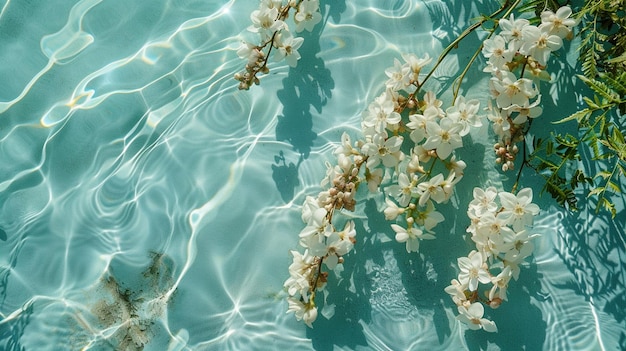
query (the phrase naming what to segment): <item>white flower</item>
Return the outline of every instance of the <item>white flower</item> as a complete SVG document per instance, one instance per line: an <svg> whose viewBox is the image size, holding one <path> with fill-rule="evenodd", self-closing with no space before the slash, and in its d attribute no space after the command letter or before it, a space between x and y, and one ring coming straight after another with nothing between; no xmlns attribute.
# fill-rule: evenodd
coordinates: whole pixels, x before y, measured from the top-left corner
<svg viewBox="0 0 626 351"><path fill-rule="evenodd" d="M476 186L473 190L473 200L469 204L469 208L475 212L477 216L481 216L485 213L489 212L491 213L495 213L498 207L495 201L498 193L495 187L489 187L484 190Z"/></svg>
<svg viewBox="0 0 626 351"><path fill-rule="evenodd" d="M257 46L247 42L243 41L237 51L237 55L241 58L244 59L248 59L248 64L252 65L256 63L258 59L260 54L261 54Z"/></svg>
<svg viewBox="0 0 626 351"><path fill-rule="evenodd" d="M539 29L549 34L559 36L557 37L564 38L571 34L571 28L575 27L577 23L576 19L568 18L571 16L572 12L571 8L567 6L558 9L556 14L551 11L546 11L542 12L541 17L541 22Z"/></svg>
<svg viewBox="0 0 626 351"><path fill-rule="evenodd" d="M336 231L329 236L328 241L329 242L326 248L326 253L319 256L326 256L324 262L330 270L335 269L339 261L339 257L340 257L346 254L353 248L353 244L350 239L353 235L349 236L347 235L342 238Z"/></svg>
<svg viewBox="0 0 626 351"><path fill-rule="evenodd" d="M518 105L514 104L504 109L509 115L514 112L518 113L512 121L512 122L517 125L525 123L529 118L535 118L540 115L543 111L542 107L539 105L541 101L541 95L538 95L538 98L534 102L530 103L528 101L523 105Z"/></svg>
<svg viewBox="0 0 626 351"><path fill-rule="evenodd" d="M412 196L414 186L406 173L400 173L398 177L397 184L391 185L386 189L389 194L395 198L398 202L400 206L405 207L408 205Z"/></svg>
<svg viewBox="0 0 626 351"><path fill-rule="evenodd" d="M426 128L427 122L431 121L436 123L439 112L438 108L434 106L430 106L424 109L423 114L415 114L409 115L409 121L405 126L412 130L410 137L416 144L422 141L427 135Z"/></svg>
<svg viewBox="0 0 626 351"><path fill-rule="evenodd" d="M334 166L329 162L325 160L326 172L325 177L320 181L320 185L325 188L327 184L331 183L335 179L338 174L337 173L338 167Z"/></svg>
<svg viewBox="0 0 626 351"><path fill-rule="evenodd" d="M457 306L460 306L467 302L467 298L464 291L465 291L466 286L461 285L459 281L455 279L451 280L451 284L444 289L446 293L448 293Z"/></svg>
<svg viewBox="0 0 626 351"><path fill-rule="evenodd" d="M380 184L381 184L383 177L383 169L379 168L377 168L373 170L366 169L366 173L365 175L368 187L368 190L373 193L374 193L378 192Z"/></svg>
<svg viewBox="0 0 626 351"><path fill-rule="evenodd" d="M534 249L534 244L530 241L539 235L537 234L529 235L526 230L521 230L512 237L505 237L505 240L510 241L511 247L507 253L506 251L504 258L507 263L520 263L527 257L531 255Z"/></svg>
<svg viewBox="0 0 626 351"><path fill-rule="evenodd" d="M366 127L373 127L377 133L383 133L388 125L396 125L401 121L401 117L399 113L394 110L395 108L393 101L387 99L380 101L377 99L368 106L368 110L363 112L363 125Z"/></svg>
<svg viewBox="0 0 626 351"><path fill-rule="evenodd" d="M296 25L296 32L300 32L305 29L310 32L312 31L315 25L321 21L322 17L319 11L319 2L316 0L305 0L301 2L297 12L294 18Z"/></svg>
<svg viewBox="0 0 626 351"><path fill-rule="evenodd" d="M418 205L422 206L426 205L427 201L430 199L438 203L445 201L446 195L441 185L444 180L443 176L440 172L429 180L418 184L418 192L420 195Z"/></svg>
<svg viewBox="0 0 626 351"><path fill-rule="evenodd" d="M429 150L425 149L422 144L418 144L412 149L412 153L413 155L417 155L420 162L426 163L430 161L431 157L434 153Z"/></svg>
<svg viewBox="0 0 626 351"><path fill-rule="evenodd" d="M496 276L492 277L492 283L493 285L489 292L489 299L493 300L496 296L502 300L507 300L507 290L508 284L512 276L511 267L507 266Z"/></svg>
<svg viewBox="0 0 626 351"><path fill-rule="evenodd" d="M304 40L303 38L295 37L288 31L284 31L275 38L274 44L278 49L275 55L275 60L278 61L282 60L284 58L290 67L296 67L297 62L301 57L298 51Z"/></svg>
<svg viewBox="0 0 626 351"><path fill-rule="evenodd" d="M499 26L501 30L500 35L512 44L512 51L518 50L522 43L522 33L524 28L530 25L529 21L525 19L515 19L513 13L508 20L503 18L499 20Z"/></svg>
<svg viewBox="0 0 626 351"><path fill-rule="evenodd" d="M318 313L317 309L314 304L312 300L305 304L297 298L291 297L288 300L289 307L287 313L294 312L295 316L298 321L303 320L308 327L312 328L312 323L316 320Z"/></svg>
<svg viewBox="0 0 626 351"><path fill-rule="evenodd" d="M488 332L496 332L497 328L494 322L483 318L484 313L484 309L483 305L479 302L474 302L468 308L462 305L458 307L459 316L457 316L457 319L466 324L470 329L474 330L483 329Z"/></svg>
<svg viewBox="0 0 626 351"><path fill-rule="evenodd" d="M438 99L433 91L429 91L424 94L423 99L424 107L423 105L422 109L425 113L425 110L431 107L432 107L436 108L438 117L444 117L445 115L443 109L440 107L443 105L443 101L442 101Z"/></svg>
<svg viewBox="0 0 626 351"><path fill-rule="evenodd" d="M313 258L306 249L304 254L300 254L298 251L292 250L291 253L293 257L292 263L289 268L290 277L285 281L284 286L287 290L290 296L293 296L299 293L303 296L307 293L310 287L309 284L309 276L312 272L312 268L314 260L314 256Z"/></svg>
<svg viewBox="0 0 626 351"><path fill-rule="evenodd" d="M314 261L314 257L309 254L307 249L302 255L300 252L293 250L290 251L293 257L292 263L289 267L289 271L295 273L299 275L305 275L310 269Z"/></svg>
<svg viewBox="0 0 626 351"><path fill-rule="evenodd" d="M259 33L261 37L262 41L267 41L272 37L274 33L288 27L282 20L277 20L278 14L278 9L274 7L275 8L261 8L252 12L250 17L253 24L247 28L252 32Z"/></svg>
<svg viewBox="0 0 626 351"><path fill-rule="evenodd" d="M454 105L446 109L446 116L455 122L460 123L463 127L459 133L462 137L469 133L470 127L480 127L482 124L477 114L481 105L477 99L473 99L468 101L462 96L458 96Z"/></svg>
<svg viewBox="0 0 626 351"><path fill-rule="evenodd" d="M510 243L505 242L504 236L514 234L514 232L506 225L506 221L502 218L501 214L496 215L488 212L481 217L474 234L471 239L475 242L478 249L483 252L489 257L498 255L503 252L507 252L511 247Z"/></svg>
<svg viewBox="0 0 626 351"><path fill-rule="evenodd" d="M409 78L411 82L419 82L419 74L422 68L432 61L428 54L425 55L424 58L419 58L413 54L402 54L402 57L405 61L407 65L408 69Z"/></svg>
<svg viewBox="0 0 626 351"><path fill-rule="evenodd" d="M521 106L527 104L529 99L534 97L537 93L533 85L532 80L525 78L518 79L513 73L504 71L506 72L502 72L502 80L492 76L490 82L495 92L497 92L496 103L499 108L506 108L514 104Z"/></svg>
<svg viewBox="0 0 626 351"><path fill-rule="evenodd" d="M404 213L405 209L405 208L398 207L398 205L394 202L388 198L386 198L385 201L386 205L387 205L383 211L386 219L389 220L395 220L400 214Z"/></svg>
<svg viewBox="0 0 626 351"><path fill-rule="evenodd" d="M470 291L475 291L478 287L478 282L485 284L489 283L491 281L491 277L486 269L486 265L483 261L482 255L478 252L474 251L469 254L469 257L461 257L456 260L460 269L460 272L458 276L459 282L467 285Z"/></svg>
<svg viewBox="0 0 626 351"><path fill-rule="evenodd" d="M412 227L408 229L392 223L391 227L396 233L395 237L396 241L401 243L405 242L407 252L418 252L419 248L419 240L430 239L435 239L435 236L431 234L425 234L418 228Z"/></svg>
<svg viewBox="0 0 626 351"><path fill-rule="evenodd" d="M486 233L489 237L497 236L495 237L509 236L514 235L514 231L507 226L508 222L507 216L502 213L494 213L488 212L483 214L478 225L477 233ZM505 251L501 249L500 252Z"/></svg>
<svg viewBox="0 0 626 351"><path fill-rule="evenodd" d="M425 209L418 211L416 217L415 222L423 226L425 230L430 230L435 227L438 223L443 222L445 219L443 215L440 212L436 211L434 205L432 201L428 201Z"/></svg>
<svg viewBox="0 0 626 351"><path fill-rule="evenodd" d="M515 50L510 50L507 48L507 44L504 38L500 35L496 35L491 38L484 41L483 46L482 52L484 56L488 59L491 64L498 68L502 69L506 63L511 62L515 54Z"/></svg>
<svg viewBox="0 0 626 351"><path fill-rule="evenodd" d="M362 149L363 153L368 156L367 164L367 168L372 169L379 165L382 162L385 167L392 168L398 165L399 161L404 157L400 149L403 139L401 136L394 136L386 140L384 138L384 134L375 134L372 138L372 142L365 144Z"/></svg>
<svg viewBox="0 0 626 351"><path fill-rule="evenodd" d="M425 171L420 163L420 160L418 155L413 152L413 150L411 150L410 159L406 167L406 169L407 173L412 174L416 173L417 172L421 173L425 173Z"/></svg>
<svg viewBox="0 0 626 351"><path fill-rule="evenodd" d="M454 172L457 176L461 177L464 175L464 171L467 165L466 164L463 160L458 160L456 159L456 155L453 155L446 166L449 170Z"/></svg>
<svg viewBox="0 0 626 351"><path fill-rule="evenodd" d="M460 134L459 134L463 128L463 126L446 117L441 119L439 123L433 122L427 122L426 129L428 136L428 138L423 145L425 149L436 149L437 155L440 159L445 159L450 155L453 150L462 146L462 140Z"/></svg>
<svg viewBox="0 0 626 351"><path fill-rule="evenodd" d="M308 221L307 225L299 234L300 238L305 238L324 233L327 231L328 221L326 217L327 213L326 209L322 208L317 208L312 214Z"/></svg>
<svg viewBox="0 0 626 351"><path fill-rule="evenodd" d="M507 140L510 136L510 125L506 111L502 110L498 111L492 111L487 117L492 123L492 128L495 134L499 136L501 140Z"/></svg>
<svg viewBox="0 0 626 351"><path fill-rule="evenodd" d="M502 192L498 194L503 208L502 215L507 217L513 228L516 231L520 231L527 225L532 225L533 221L533 217L539 213L539 208L536 204L532 203L533 194L531 188L524 188L515 195L507 192Z"/></svg>
<svg viewBox="0 0 626 351"><path fill-rule="evenodd" d="M282 6L282 0L261 0L259 7L261 9L270 9L275 8L279 10Z"/></svg>
<svg viewBox="0 0 626 351"><path fill-rule="evenodd" d="M531 56L536 59L538 63L544 66L546 65L551 52L560 49L563 43L561 38L559 36L546 33L542 31L537 27L533 26L526 26L523 31L523 43L519 50L522 54Z"/></svg>
<svg viewBox="0 0 626 351"><path fill-rule="evenodd" d="M311 221L314 214L319 208L319 204L317 200L311 196L307 196L304 203L303 202L302 211L302 215L301 217L303 222L308 224Z"/></svg>
<svg viewBox="0 0 626 351"><path fill-rule="evenodd" d="M402 64L398 59L394 59L394 66L386 69L385 73L389 79L387 80L386 84L387 88L394 91L398 91L407 87L411 84L410 80L408 67L402 65Z"/></svg>
<svg viewBox="0 0 626 351"><path fill-rule="evenodd" d="M341 137L341 145L336 148L334 152L335 156L336 155L342 154L346 156L350 156L356 154L358 154L358 151L357 151L353 148L351 139L348 133L344 132Z"/></svg>
<svg viewBox="0 0 626 351"><path fill-rule="evenodd" d="M444 201L450 200L449 199L453 193L454 187L462 178L463 176L462 174L458 175L453 171L451 171L448 175L448 177L440 183L440 185L443 190L445 194L445 198Z"/></svg>

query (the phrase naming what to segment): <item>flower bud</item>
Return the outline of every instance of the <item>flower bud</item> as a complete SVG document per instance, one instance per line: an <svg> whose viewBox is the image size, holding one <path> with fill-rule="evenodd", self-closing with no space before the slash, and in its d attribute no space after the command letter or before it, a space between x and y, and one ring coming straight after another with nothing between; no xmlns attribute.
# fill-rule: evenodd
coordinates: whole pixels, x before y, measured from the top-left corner
<svg viewBox="0 0 626 351"><path fill-rule="evenodd" d="M491 308L496 309L501 305L502 301L503 300L498 297L494 297L490 302L489 300L489 304Z"/></svg>
<svg viewBox="0 0 626 351"><path fill-rule="evenodd" d="M412 217L408 217L406 220L409 227L411 227L414 223L414 218Z"/></svg>

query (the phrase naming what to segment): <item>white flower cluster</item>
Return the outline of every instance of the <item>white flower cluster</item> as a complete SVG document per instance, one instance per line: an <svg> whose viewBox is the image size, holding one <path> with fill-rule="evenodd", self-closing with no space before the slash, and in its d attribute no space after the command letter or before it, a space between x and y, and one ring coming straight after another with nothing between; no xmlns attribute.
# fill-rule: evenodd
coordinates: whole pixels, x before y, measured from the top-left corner
<svg viewBox="0 0 626 351"><path fill-rule="evenodd" d="M443 103L430 91L418 99L417 94L421 85L419 79L421 69L430 62L430 57L420 58L414 55L403 55L404 64L396 60L394 66L386 71L389 78L386 91L376 98L363 113L362 127L364 138L353 143L348 134L344 133L340 144L335 151L337 162L334 166L328 162L326 175L321 185L329 188L320 192L316 198L308 196L302 208L302 219L307 225L300 233L300 243L305 252L292 251L293 261L289 269L290 275L284 285L288 293L289 312L294 312L297 319L311 326L318 314L315 298L316 292L324 288L328 275L322 265L338 274L343 270L343 256L351 251L356 241L354 223L349 220L340 232L333 224L333 216L336 210L354 211L356 203L355 196L359 184L366 183L369 190L375 193L383 189L387 196L383 209L386 219L400 221L391 225L397 241L405 244L407 252L418 252L420 240L435 239L433 228L445 218L434 205L448 201L453 193L454 186L462 179L465 163L453 155L454 150L462 146L462 137L469 133L470 127L480 126L478 101L459 97L453 106L443 110ZM321 312L328 318L334 306L330 305Z"/></svg>
<svg viewBox="0 0 626 351"><path fill-rule="evenodd" d="M273 56L275 61L285 60L289 66L295 67L301 57L298 51L305 39L293 35L285 21L291 10L295 10L294 21L296 26L295 31L300 32L304 30L311 31L315 25L321 21L320 5L318 0L288 0L285 5L282 0L261 0L259 8L251 13L252 25L248 26L248 31L259 34L261 44L255 44L243 42L237 52L240 57L247 60L245 71L235 74L235 79L240 82L239 89L248 90L252 84L259 84L258 73L269 73L267 65L270 54L274 50Z"/></svg>
<svg viewBox="0 0 626 351"><path fill-rule="evenodd" d="M297 320L303 320L310 328L318 313L315 298L317 291L323 290L327 282L328 272L323 270L322 264L339 275L343 269L343 256L352 250L356 242L355 237L356 233L353 221L347 221L341 231L337 230L332 222L334 211L342 209L353 210L355 205L354 195L359 178L358 173L360 166L363 162L362 158L357 154L351 159L345 156L339 156L340 163L335 167L329 169L328 173L332 178L333 187L320 193L316 199L308 195L302 207L302 219L306 226L299 234L301 246L305 249L303 253L292 251L293 261L289 268L290 277L285 281L284 286L288 293L289 312L294 312ZM329 319L334 311L334 306L328 304L322 314Z"/></svg>
<svg viewBox="0 0 626 351"><path fill-rule="evenodd" d="M387 196L384 207L385 219L399 221L391 225L397 241L405 244L407 252L417 252L421 240L435 239L433 228L444 220L444 216L435 209L435 205L447 202L453 194L454 186L461 180L466 164L452 153L463 146L462 137L468 134L471 127L481 127L478 101L458 97L452 107L442 110L443 101L437 99L433 92L426 92L420 99L417 95L423 83L419 81L421 69L432 60L427 56L422 58L412 55L404 54L403 63L396 59L393 66L384 71L388 78L386 84L387 90L375 99L363 114L362 128L365 139L361 144L361 152L366 158L366 177L371 191L378 191L386 172L393 181L383 189Z"/></svg>
<svg viewBox="0 0 626 351"><path fill-rule="evenodd" d="M520 272L519 265L523 263L525 258L532 254L534 247L531 240L539 234L528 234L527 227L533 225L533 219L539 212L539 207L532 202L533 194L530 188L521 189L516 195L508 192L498 192L493 186L486 189L475 188L473 192L474 199L470 202L467 213L472 222L467 229L476 245L476 250L471 251L467 257L458 258L459 275L445 290L458 307L458 319L468 325L470 329L483 329L489 332L498 331L495 323L483 317L485 304L493 308L499 307L503 300L507 300L507 289L511 278L517 280ZM480 289L480 284L491 285L485 289ZM500 199L500 205L495 201ZM483 291L483 297L479 291Z"/></svg>
<svg viewBox="0 0 626 351"><path fill-rule="evenodd" d="M538 87L541 80L550 80L550 75L545 70L551 52L558 50L562 47L564 38L571 37L573 27L577 24L576 20L569 18L573 11L568 7L562 7L556 12L544 11L541 16L541 24L532 26L527 19L515 18L512 13L509 19L499 19L500 33L484 41L482 52L488 63L484 71L491 73L490 90L494 103L490 104L490 113L488 117L499 140L494 146L497 157L496 162L502 165L502 171L513 170L518 148L515 144L523 139L527 121L538 116L542 113L540 92Z"/></svg>

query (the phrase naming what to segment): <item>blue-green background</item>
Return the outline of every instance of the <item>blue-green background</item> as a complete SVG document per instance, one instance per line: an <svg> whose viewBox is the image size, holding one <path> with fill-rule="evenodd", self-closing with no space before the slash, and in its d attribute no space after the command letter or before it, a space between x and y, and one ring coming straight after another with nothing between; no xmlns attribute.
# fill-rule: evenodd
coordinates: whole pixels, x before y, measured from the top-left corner
<svg viewBox="0 0 626 351"><path fill-rule="evenodd" d="M465 236L465 211L473 186L511 187L513 174L503 175L494 167L489 127L474 131L457 153L469 166L452 202L440 208L448 220L437 228L437 240L423 243L420 254L407 254L376 207L376 198L364 199L355 214L359 241L346 261L342 280L330 279L328 302L337 304L336 314L330 321L320 317L311 330L288 314L282 286L302 225L298 208L307 195L316 195L328 161L343 132L359 137L361 111L383 90L384 70L405 52L435 57L480 13L490 13L499 6L495 1L405 1L399 0L323 1L323 20L312 33L303 33L302 59L294 70L279 62L251 91L238 91L232 76L246 64L235 54L241 39L254 37L245 31L257 1L165 0L0 0L0 350L94 350L135 349L145 342L145 350L453 350L614 350L625 348L626 258L624 202L617 196L617 218L585 210L572 214L558 207L548 195L539 196L542 178L525 171L522 185L532 187L542 211L533 230L539 234L534 257L510 286L509 301L490 313L500 331L496 334L467 330L454 320L455 307L443 289L456 276L455 259L468 253L472 246ZM532 125L531 135L544 136L552 129L574 127L549 124L575 111L584 88L576 79L575 43L566 43L561 59L549 62L554 84L543 85L545 114ZM439 69L431 86L449 105L451 80L484 38L479 31L468 38ZM486 104L488 74L482 74L479 61L463 87L463 93Z"/></svg>

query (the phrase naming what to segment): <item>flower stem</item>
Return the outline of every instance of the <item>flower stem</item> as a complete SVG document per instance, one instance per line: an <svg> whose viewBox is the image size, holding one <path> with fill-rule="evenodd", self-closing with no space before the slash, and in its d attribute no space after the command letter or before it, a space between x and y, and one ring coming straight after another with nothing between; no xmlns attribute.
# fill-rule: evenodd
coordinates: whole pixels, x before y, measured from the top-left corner
<svg viewBox="0 0 626 351"><path fill-rule="evenodd" d="M484 23L492 20L501 13L506 10L506 13L502 16L504 17L509 15L515 7L519 4L521 0L517 0L511 4L510 0L506 0L502 6L492 14L488 16L483 16L480 20L464 30L458 37L443 50L434 66L426 76L422 82L418 87L418 92L421 87L423 87L425 82L433 75L435 71L447 56L453 49L457 48L460 42L475 30L481 27ZM494 29L497 28L497 20ZM471 62L475 59L474 57Z"/></svg>

